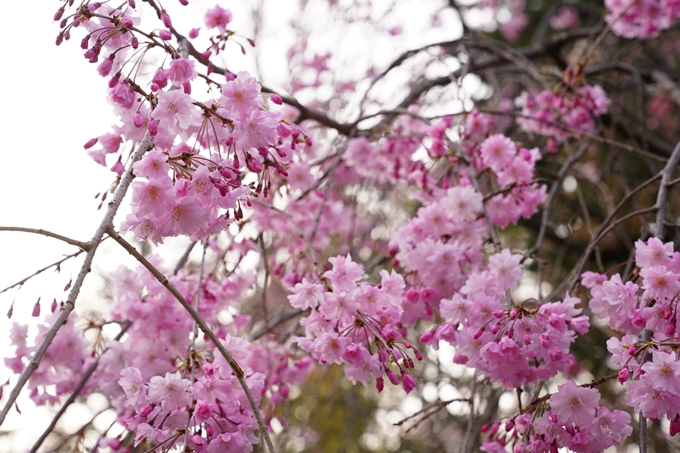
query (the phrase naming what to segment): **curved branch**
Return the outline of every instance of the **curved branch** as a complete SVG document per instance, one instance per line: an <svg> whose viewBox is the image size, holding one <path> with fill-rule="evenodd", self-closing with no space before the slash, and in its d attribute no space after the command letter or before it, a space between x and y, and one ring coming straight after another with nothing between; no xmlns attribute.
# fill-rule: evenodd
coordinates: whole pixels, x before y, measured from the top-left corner
<svg viewBox="0 0 680 453"><path fill-rule="evenodd" d="M57 239L80 248L84 251L88 251L91 246L90 243L80 241L63 236L46 230L20 227L12 227L0 226L0 231L10 231L30 233L42 235L56 239Z"/></svg>
<svg viewBox="0 0 680 453"><path fill-rule="evenodd" d="M1 294L13 288L18 286L20 287L24 284L30 279L45 271L46 270L56 266L58 268L62 263L71 258L73 258L83 253L85 250L80 250L72 254L66 256L62 259L43 268L35 272L31 275L7 287L0 291L0 295Z"/></svg>
<svg viewBox="0 0 680 453"><path fill-rule="evenodd" d="M206 336L210 339L229 365L237 378L248 400L258 424L261 434L264 438L271 453L276 453L259 410L245 379L245 375L243 371L212 330L205 322L198 313L160 271L159 271L143 256L138 251L116 232L111 225L108 229L108 234L141 264L179 301L182 306L189 314Z"/></svg>

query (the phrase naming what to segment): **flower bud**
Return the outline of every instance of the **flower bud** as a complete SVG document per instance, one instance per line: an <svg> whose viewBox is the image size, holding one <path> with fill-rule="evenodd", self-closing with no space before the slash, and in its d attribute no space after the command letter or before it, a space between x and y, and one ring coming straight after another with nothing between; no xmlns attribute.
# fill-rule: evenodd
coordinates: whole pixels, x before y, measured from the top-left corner
<svg viewBox="0 0 680 453"><path fill-rule="evenodd" d="M155 120L151 119L148 124L148 131L151 136L156 136L158 131L157 122L156 124Z"/></svg>
<svg viewBox="0 0 680 453"><path fill-rule="evenodd" d="M623 368L618 374L618 379L619 383L623 385L629 378L629 372L627 368Z"/></svg>
<svg viewBox="0 0 680 453"><path fill-rule="evenodd" d="M142 115L138 112L133 115L133 123L136 128L139 128L143 127L144 123L144 119Z"/></svg>
<svg viewBox="0 0 680 453"><path fill-rule="evenodd" d="M84 148L85 149L89 149L93 146L98 142L98 138L93 138L91 139L85 143Z"/></svg>
<svg viewBox="0 0 680 453"><path fill-rule="evenodd" d="M270 98L273 103L277 105L282 105L283 101L281 96L277 94L272 94Z"/></svg>

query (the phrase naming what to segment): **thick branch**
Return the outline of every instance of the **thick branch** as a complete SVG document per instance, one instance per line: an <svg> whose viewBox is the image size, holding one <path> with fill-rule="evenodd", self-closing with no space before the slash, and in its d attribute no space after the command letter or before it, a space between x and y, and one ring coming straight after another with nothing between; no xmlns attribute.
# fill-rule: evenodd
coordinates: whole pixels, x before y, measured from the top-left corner
<svg viewBox="0 0 680 453"><path fill-rule="evenodd" d="M196 323L201 330L212 342L227 362L237 378L248 400L258 424L261 434L264 438L271 453L275 453L273 445L259 410L245 379L244 372L226 349L223 344L196 311L162 273L156 269L153 265L111 227L108 230L109 235L117 242L153 275L180 303Z"/></svg>

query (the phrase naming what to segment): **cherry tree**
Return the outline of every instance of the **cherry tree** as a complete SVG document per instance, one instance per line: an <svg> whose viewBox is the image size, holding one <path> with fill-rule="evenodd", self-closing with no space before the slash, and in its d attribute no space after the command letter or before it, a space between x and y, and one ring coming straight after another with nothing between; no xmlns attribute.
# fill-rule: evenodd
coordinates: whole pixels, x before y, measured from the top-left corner
<svg viewBox="0 0 680 453"><path fill-rule="evenodd" d="M421 449L463 452L596 452L639 444L639 451L668 449L680 429L680 362L677 336L680 254L674 244L678 206L674 194L679 159L677 61L679 1L665 0L544 2L540 0L293 2L283 8L290 19L283 22L264 1L248 10L225 2L122 0L118 3L61 1L53 16L57 46L79 46L117 119L98 130L81 131L87 157L110 171L111 189L96 196L102 219L90 239L72 238L34 226L1 225L0 231L44 235L77 251L2 290L15 296L7 306L12 347L4 361L13 376L3 386L0 425L17 406L21 394L56 411L29 451L223 452L327 450L321 434L294 421L289 407L319 380L320 369L337 369L349 391L388 395L391 404L413 394L428 405L393 422L405 443L413 435ZM76 311L83 284L105 239L135 259L106 275L110 310L96 318ZM81 443L92 422L75 434L57 434L57 424L71 404L92 394L103 395L116 420L90 443ZM36 301L31 324L13 318L14 303L24 303L20 289L43 271L77 259L79 269L52 301ZM189 243L173 263L162 255L177 237ZM269 36L284 29L284 48ZM455 388L456 397L442 397L442 387Z"/></svg>

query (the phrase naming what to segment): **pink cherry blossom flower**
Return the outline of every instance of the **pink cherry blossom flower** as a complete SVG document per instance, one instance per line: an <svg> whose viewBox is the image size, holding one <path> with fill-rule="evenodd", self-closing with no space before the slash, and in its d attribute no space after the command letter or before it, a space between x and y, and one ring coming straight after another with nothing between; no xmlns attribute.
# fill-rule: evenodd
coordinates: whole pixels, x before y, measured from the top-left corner
<svg viewBox="0 0 680 453"><path fill-rule="evenodd" d="M273 114L264 111L256 110L246 117L237 123L237 128L236 132L237 140L236 144L237 148L246 151L255 148L265 147L275 143L276 139L276 127L278 123Z"/></svg>
<svg viewBox="0 0 680 453"><path fill-rule="evenodd" d="M167 179L168 175L168 171L170 167L167 161L167 156L161 151L157 149L153 149L144 155L142 159L134 164L133 165L133 169L136 176L141 177L146 177L150 179Z"/></svg>
<svg viewBox="0 0 680 453"><path fill-rule="evenodd" d="M232 113L238 114L241 118L245 118L251 115L251 111L257 109L261 106L262 102L260 95L261 88L254 77L247 72L241 71L234 80L226 82L222 87L222 95L220 99L220 104L228 111Z"/></svg>
<svg viewBox="0 0 680 453"><path fill-rule="evenodd" d="M323 294L324 290L324 286L320 284L311 282L304 277L302 282L295 285L291 292L294 294L287 296L291 306L304 310L308 308L314 308L323 302L324 298Z"/></svg>
<svg viewBox="0 0 680 453"><path fill-rule="evenodd" d="M353 262L349 254L345 257L339 256L329 258L329 262L333 265L333 269L324 273L324 277L328 278L333 285L334 291L343 292L349 292L356 288L356 282L364 273L358 265Z"/></svg>
<svg viewBox="0 0 680 453"><path fill-rule="evenodd" d="M158 94L158 105L153 112L153 119L161 121L160 126L169 130L175 134L187 129L200 121L200 115L193 105L190 97L180 90L175 90L171 91L160 91Z"/></svg>
<svg viewBox="0 0 680 453"><path fill-rule="evenodd" d="M599 406L600 394L598 390L592 388L582 387L578 387L571 379L567 383L558 387L558 392L550 396L551 412L555 414L561 423L569 424L573 423L580 427L589 426L595 416L597 407Z"/></svg>
<svg viewBox="0 0 680 453"><path fill-rule="evenodd" d="M149 401L153 403L160 403L164 410L168 411L183 407L187 405L191 402L191 396L189 392L190 385L190 381L186 379L182 379L179 372L172 374L168 372L164 377L158 376L154 376L150 379L148 391Z"/></svg>
<svg viewBox="0 0 680 453"><path fill-rule="evenodd" d="M645 372L644 377L645 381L650 383L653 388L674 394L680 396L680 365L675 352L668 353L661 351L652 351L653 361L645 363L641 368Z"/></svg>
<svg viewBox="0 0 680 453"><path fill-rule="evenodd" d="M497 173L504 169L512 160L517 154L517 149L514 143L507 137L501 134L494 134L485 140L480 147L480 152L484 164Z"/></svg>
<svg viewBox="0 0 680 453"><path fill-rule="evenodd" d="M489 268L499 280L499 284L505 289L515 289L519 280L522 276L522 268L520 264L521 255L512 255L508 249L504 249L501 253L494 254L489 259Z"/></svg>
<svg viewBox="0 0 680 453"><path fill-rule="evenodd" d="M181 58L170 61L169 69L165 70L165 76L176 84L181 84L192 80L197 77L197 73L194 67L194 62Z"/></svg>
<svg viewBox="0 0 680 453"><path fill-rule="evenodd" d="M231 11L227 9L225 9L218 5L217 5L206 12L205 19L204 18L205 23L208 28L217 28L220 32L224 33L226 30L226 26L231 22L233 17Z"/></svg>

